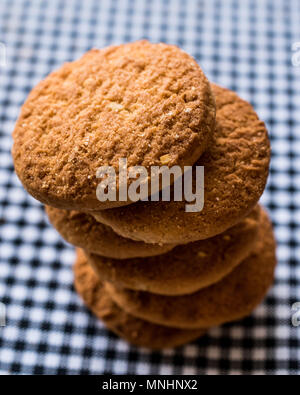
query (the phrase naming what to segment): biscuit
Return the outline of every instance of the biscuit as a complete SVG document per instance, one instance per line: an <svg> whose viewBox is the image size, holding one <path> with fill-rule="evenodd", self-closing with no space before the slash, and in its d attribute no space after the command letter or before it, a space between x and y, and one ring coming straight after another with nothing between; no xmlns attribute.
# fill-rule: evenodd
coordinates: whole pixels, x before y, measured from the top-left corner
<svg viewBox="0 0 300 395"><path fill-rule="evenodd" d="M88 264L84 254L79 250L77 250L77 259L74 267L75 287L77 291L87 306L98 318L102 320L109 329L132 344L153 349L159 349L175 347L191 341L205 334L206 330L186 330L167 327L150 323L135 317L127 313L114 303L105 290L101 282Z"/></svg>
<svg viewBox="0 0 300 395"><path fill-rule="evenodd" d="M193 165L204 151L215 126L215 103L209 82L194 59L175 46L163 44L152 44L146 41L138 42L111 47L101 50L91 50L80 59L74 62L64 64L59 70L52 73L35 87L24 104L13 134L14 145L12 150L16 172L27 191L41 202L58 208L80 210L100 210L130 203L129 200L100 202L95 195L99 181L96 177L97 169L102 166L112 166L117 174L117 192L119 184L118 179L119 159L126 158L128 162L128 167L141 165L148 169L153 165Z"/></svg>
<svg viewBox="0 0 300 395"><path fill-rule="evenodd" d="M170 244L161 245L149 244L124 238L115 233L111 228L96 221L92 215L76 211L64 210L46 206L45 209L51 223L66 241L89 252L111 258L118 259L124 259L140 257L146 257L153 256L165 253L171 250L175 246Z"/></svg>
<svg viewBox="0 0 300 395"><path fill-rule="evenodd" d="M248 316L262 300L273 281L276 263L275 250L275 242L271 224L266 213L263 213L257 244L253 253L226 277L218 283L190 295L180 296L162 296L140 291L132 291L124 289L119 289L107 282L105 286L113 300L122 308L130 314L157 324L187 329L193 329L216 326Z"/></svg>
<svg viewBox="0 0 300 395"><path fill-rule="evenodd" d="M109 259L93 254L86 254L88 261L94 268L102 281L108 281L119 287L150 292L163 295L182 295L192 293L219 281L228 274L252 252L256 242L261 209L258 205L249 216L237 225L224 233L213 238L175 247L172 251L156 257L121 260Z"/></svg>
<svg viewBox="0 0 300 395"><path fill-rule="evenodd" d="M251 105L238 97L235 93L212 84L216 100L217 112L217 126L208 149L197 162L197 166L204 166L205 176L204 188L205 198L204 207L201 212L189 213L185 212L186 201L157 202L151 201L145 202L140 201L130 206L108 210L97 213L94 217L99 221L110 226L122 236L150 243L171 243L182 244L212 237L223 232L234 225L250 212L259 199L265 187L269 169L270 149L267 131L263 122L259 120Z"/></svg>

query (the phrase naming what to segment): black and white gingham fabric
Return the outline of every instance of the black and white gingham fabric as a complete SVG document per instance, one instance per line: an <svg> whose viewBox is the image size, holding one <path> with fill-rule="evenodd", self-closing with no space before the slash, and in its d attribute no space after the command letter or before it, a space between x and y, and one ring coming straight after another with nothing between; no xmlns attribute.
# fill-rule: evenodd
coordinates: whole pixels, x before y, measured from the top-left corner
<svg viewBox="0 0 300 395"><path fill-rule="evenodd" d="M6 66L3 62L4 46L0 45L0 193L0 300L7 308L6 327L0 328L0 373L5 374L236 374L300 374L300 328L292 325L292 305L300 299L300 65L291 44L300 42L300 0L150 0L0 0L0 42L6 46ZM264 302L252 316L240 322L211 330L208 335L198 341L178 349L161 352L152 352L130 346L107 331L85 307L73 289L71 268L74 258L74 248L65 244L47 221L42 206L25 192L14 173L10 151L12 143L11 134L21 105L31 88L44 76L65 61L76 59L89 48L136 40L141 38L177 44L196 57L211 80L235 90L244 98L251 101L268 126L272 140L273 160L268 188L262 200L271 214L276 230L279 263L275 285Z"/></svg>

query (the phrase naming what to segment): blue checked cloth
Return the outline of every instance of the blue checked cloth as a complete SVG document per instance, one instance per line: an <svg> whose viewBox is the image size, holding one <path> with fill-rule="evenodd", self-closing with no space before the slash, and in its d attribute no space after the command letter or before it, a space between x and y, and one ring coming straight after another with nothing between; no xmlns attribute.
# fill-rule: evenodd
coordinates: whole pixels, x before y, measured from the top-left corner
<svg viewBox="0 0 300 395"><path fill-rule="evenodd" d="M0 243L0 302L6 306L6 326L0 329L0 372L4 374L222 374L300 374L300 327L292 326L292 305L300 299L300 58L295 51L300 40L300 0L288 0L92 0L0 0ZM155 352L132 347L106 330L103 326L85 307L73 289L72 266L74 259L74 249L65 243L47 221L42 206L24 191L14 172L10 152L12 144L11 134L22 103L33 86L46 75L64 62L78 58L89 48L137 40L143 38L177 44L197 59L210 80L235 90L254 105L261 118L266 121L272 141L273 157L269 182L262 201L267 206L274 222L278 244L278 266L275 285L262 305L248 319L211 330L207 336L193 343L177 349Z"/></svg>

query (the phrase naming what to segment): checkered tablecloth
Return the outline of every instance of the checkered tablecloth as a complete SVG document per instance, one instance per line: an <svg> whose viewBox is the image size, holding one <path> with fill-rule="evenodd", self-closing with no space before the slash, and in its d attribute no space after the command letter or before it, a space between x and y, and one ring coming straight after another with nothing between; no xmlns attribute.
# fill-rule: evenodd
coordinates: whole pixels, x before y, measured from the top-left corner
<svg viewBox="0 0 300 395"><path fill-rule="evenodd" d="M4 374L215 374L300 374L300 327L293 327L291 306L300 299L300 58L292 49L292 44L300 41L300 0L83 0L0 0L0 302L6 306L6 326L0 329L0 372ZM11 134L21 105L31 88L43 77L65 61L76 59L89 48L136 40L141 38L177 44L195 57L211 80L235 90L243 97L252 102L262 119L266 121L272 141L273 157L268 188L262 200L269 210L275 225L279 261L275 285L264 302L251 317L239 322L211 330L207 336L189 345L173 350L154 352L133 347L111 334L85 307L73 289L71 268L74 258L74 249L65 243L47 221L42 206L26 193L14 173L10 151L12 143Z"/></svg>

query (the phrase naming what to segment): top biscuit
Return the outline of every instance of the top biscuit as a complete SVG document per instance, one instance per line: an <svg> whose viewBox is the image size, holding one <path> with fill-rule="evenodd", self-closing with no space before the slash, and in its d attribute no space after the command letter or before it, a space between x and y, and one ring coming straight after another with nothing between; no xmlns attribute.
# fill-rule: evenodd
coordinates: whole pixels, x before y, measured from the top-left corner
<svg viewBox="0 0 300 395"><path fill-rule="evenodd" d="M152 44L146 41L139 42L90 51L77 61L65 64L57 71L51 74L33 89L23 107L13 134L14 140L13 154L16 172L27 190L37 199L44 203L55 207L79 210L100 210L130 203L129 201L101 202L97 200L96 189L99 182L96 177L96 171L101 166L113 166L118 174L119 158L127 158L128 167L140 165L148 168L153 165L184 166L194 164L204 151L215 125L215 103L209 82L194 59L177 47L164 44Z"/></svg>

